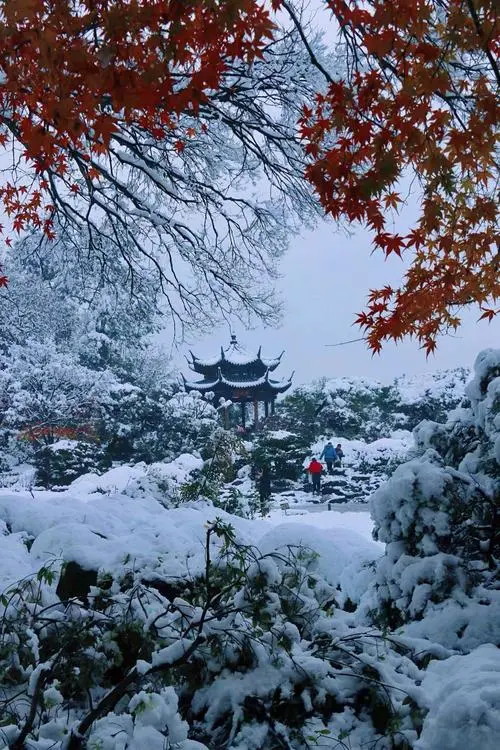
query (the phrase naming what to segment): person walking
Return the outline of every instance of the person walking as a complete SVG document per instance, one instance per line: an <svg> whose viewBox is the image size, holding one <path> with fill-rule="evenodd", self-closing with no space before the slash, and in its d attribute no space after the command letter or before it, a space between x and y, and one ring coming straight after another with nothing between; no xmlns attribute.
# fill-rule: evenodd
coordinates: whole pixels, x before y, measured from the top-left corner
<svg viewBox="0 0 500 750"><path fill-rule="evenodd" d="M323 467L321 463L320 463L314 456L307 469L308 473L311 475L312 483L312 494L321 494L321 475L323 471Z"/></svg>
<svg viewBox="0 0 500 750"><path fill-rule="evenodd" d="M336 456L336 466L341 467L342 465L342 460L344 457L344 453L342 449L342 447L340 443L339 442L335 448Z"/></svg>
<svg viewBox="0 0 500 750"><path fill-rule="evenodd" d="M332 441L328 441L324 447L319 459L324 458L326 463L328 473L333 475L333 467L334 463L337 459L336 450L331 442Z"/></svg>

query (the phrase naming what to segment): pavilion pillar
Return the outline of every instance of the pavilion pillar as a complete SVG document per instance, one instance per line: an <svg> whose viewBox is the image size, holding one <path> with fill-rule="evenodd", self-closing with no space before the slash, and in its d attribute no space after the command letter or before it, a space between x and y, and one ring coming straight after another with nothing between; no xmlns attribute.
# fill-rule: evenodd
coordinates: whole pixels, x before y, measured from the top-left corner
<svg viewBox="0 0 500 750"><path fill-rule="evenodd" d="M275 413L275 401L274 397L271 401L271 415L274 415Z"/></svg>
<svg viewBox="0 0 500 750"><path fill-rule="evenodd" d="M229 409L226 405L223 410L224 414L224 429L226 429L227 430L229 426Z"/></svg>
<svg viewBox="0 0 500 750"><path fill-rule="evenodd" d="M240 405L241 411L241 423L243 428L247 427L246 426L246 405L245 401L242 401Z"/></svg>
<svg viewBox="0 0 500 750"><path fill-rule="evenodd" d="M259 418L258 401L254 399L253 405L254 403L254 429L257 430L259 425Z"/></svg>
<svg viewBox="0 0 500 750"><path fill-rule="evenodd" d="M265 417L267 418L269 415L269 401L266 399L264 403Z"/></svg>

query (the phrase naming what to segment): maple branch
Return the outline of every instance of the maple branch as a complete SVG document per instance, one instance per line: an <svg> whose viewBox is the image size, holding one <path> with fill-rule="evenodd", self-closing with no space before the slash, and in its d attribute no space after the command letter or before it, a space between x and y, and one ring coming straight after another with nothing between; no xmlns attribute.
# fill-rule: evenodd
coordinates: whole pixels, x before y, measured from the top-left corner
<svg viewBox="0 0 500 750"><path fill-rule="evenodd" d="M489 61L497 81L497 83L500 87L500 70L498 65L489 48L488 41L485 37L483 29L478 15L472 0L466 0L466 3L475 26L477 33L483 44L483 49Z"/></svg>

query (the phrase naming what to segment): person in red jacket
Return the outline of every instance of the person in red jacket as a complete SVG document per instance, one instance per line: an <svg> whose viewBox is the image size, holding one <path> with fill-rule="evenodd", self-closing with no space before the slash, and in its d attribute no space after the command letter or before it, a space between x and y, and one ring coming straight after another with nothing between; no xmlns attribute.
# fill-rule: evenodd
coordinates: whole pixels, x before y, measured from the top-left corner
<svg viewBox="0 0 500 750"><path fill-rule="evenodd" d="M307 469L311 476L312 482L312 494L321 494L321 475L323 471L323 465L313 457Z"/></svg>

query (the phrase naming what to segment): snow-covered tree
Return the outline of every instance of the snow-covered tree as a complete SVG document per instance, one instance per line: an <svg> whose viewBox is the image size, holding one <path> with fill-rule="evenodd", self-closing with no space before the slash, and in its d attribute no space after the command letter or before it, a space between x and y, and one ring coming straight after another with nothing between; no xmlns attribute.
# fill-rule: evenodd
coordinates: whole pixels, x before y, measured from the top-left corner
<svg viewBox="0 0 500 750"><path fill-rule="evenodd" d="M47 165L50 176L45 182L58 223L50 226L49 235L64 233L65 241L81 249L80 257L88 256L101 263L106 276L118 257L124 261L131 275L139 279L144 273L154 274L165 297L166 308L176 326L202 328L227 315L256 316L268 322L276 321L277 305L272 288L276 262L286 246L290 235L301 223L313 221L320 213L303 175L305 160L296 125L303 104L323 85L297 33L288 27L277 28L273 40L262 39L263 53L250 64L234 55L225 58L217 85L191 109L185 101L174 119L155 124L154 133L141 125L140 119L128 122L121 112L114 115L107 148L93 150L90 164L78 150L73 150L68 161L71 176ZM313 47L322 55L318 34L314 34Z"/></svg>
<svg viewBox="0 0 500 750"><path fill-rule="evenodd" d="M6 426L16 428L32 440L41 444L51 443L66 429L77 432L85 426L91 428L99 418L102 406L116 380L109 371L95 372L81 365L76 355L60 352L51 340L27 342L26 346L14 345L10 348L9 354L2 357L0 375L3 403L3 421Z"/></svg>
<svg viewBox="0 0 500 750"><path fill-rule="evenodd" d="M77 354L81 363L95 370L111 369L120 377L128 380L140 377L141 370L148 369L144 360L150 335L158 331L162 321L158 300L159 286L152 276L144 272L131 283L130 272L124 259L110 257L106 259L89 249L84 234L72 240L62 231L51 244L38 235L34 235L17 244L6 263L9 279L8 286L0 289L0 328L4 349L11 343L21 344L29 340L52 340L60 350Z"/></svg>
<svg viewBox="0 0 500 750"><path fill-rule="evenodd" d="M470 373L466 368L457 368L424 376L400 376L388 385L366 377L342 377L330 379L324 378L296 389L279 404L277 414L280 426L292 430L299 430L311 443L315 438L329 433L349 439L358 438L373 440L386 436L396 429L413 429L422 419L445 420L449 411L459 405L464 396L464 388Z"/></svg>
<svg viewBox="0 0 500 750"><path fill-rule="evenodd" d="M378 569L378 598L388 622L393 625L410 618L418 618L434 603L453 597L459 600L475 586L498 587L500 580L500 349L481 352L476 361L474 378L465 391L471 407L452 410L445 425L425 420L415 430L417 456L397 469L390 480L372 496L372 509L377 539L386 543L386 554Z"/></svg>
<svg viewBox="0 0 500 750"><path fill-rule="evenodd" d="M130 384L118 384L111 390L109 399L105 405L101 433L107 444L110 457L114 460L152 462L174 457L182 453L202 450L218 427L218 415L216 409L206 401L183 392L173 393L171 388L148 391Z"/></svg>

